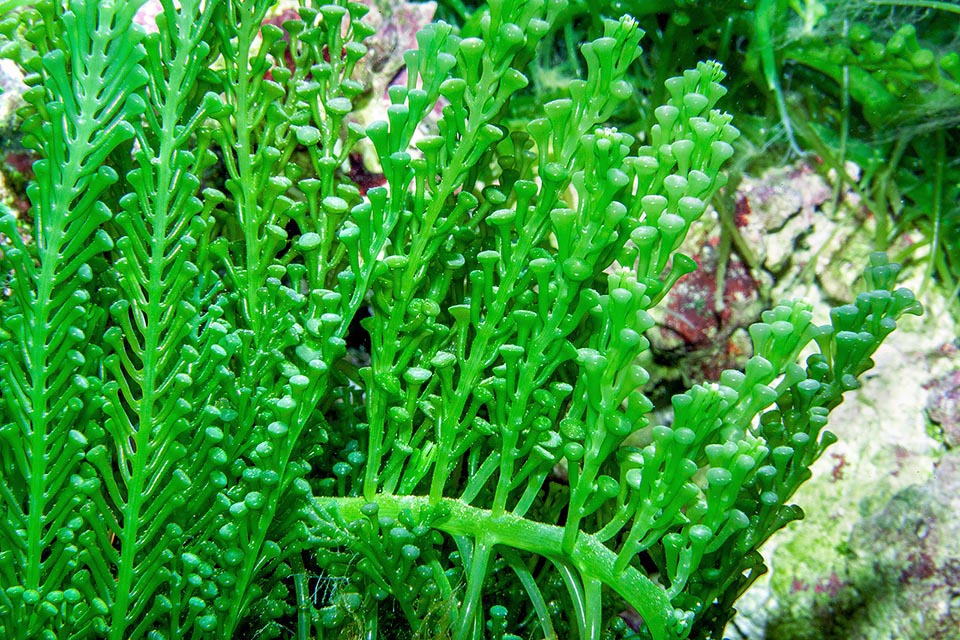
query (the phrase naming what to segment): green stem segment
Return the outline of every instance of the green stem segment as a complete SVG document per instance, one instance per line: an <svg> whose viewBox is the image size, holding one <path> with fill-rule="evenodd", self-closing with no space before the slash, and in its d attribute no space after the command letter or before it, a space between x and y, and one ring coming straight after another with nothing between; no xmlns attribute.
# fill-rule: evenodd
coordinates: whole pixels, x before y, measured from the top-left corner
<svg viewBox="0 0 960 640"><path fill-rule="evenodd" d="M443 498L436 505L449 514L434 523L435 528L447 534L469 536L478 541L476 553L480 553L482 547L501 545L537 554L554 560L571 564L583 578L586 584L597 583L608 586L638 611L647 625L649 633L654 640L671 640L680 637L673 628L674 610L664 590L632 566L628 566L621 572L615 571L616 553L587 534L579 535L569 554L563 551L563 528L533 521L507 514L496 517L488 510L475 508L455 499ZM398 496L378 495L374 501L378 504L380 517L397 517L401 510L420 512L430 506L432 500L425 496ZM361 509L368 501L363 498L315 498L314 507L320 514L335 507L347 522L364 519ZM592 600L597 584L590 586Z"/></svg>

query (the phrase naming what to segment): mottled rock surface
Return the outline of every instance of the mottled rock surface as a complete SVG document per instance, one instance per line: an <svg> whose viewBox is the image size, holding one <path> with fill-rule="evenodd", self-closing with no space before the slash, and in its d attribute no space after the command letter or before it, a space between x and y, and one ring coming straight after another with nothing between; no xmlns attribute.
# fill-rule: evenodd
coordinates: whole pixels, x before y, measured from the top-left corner
<svg viewBox="0 0 960 640"><path fill-rule="evenodd" d="M947 448L953 449L960 446L960 369L955 369L932 381L927 387L929 391L926 406L927 415L936 428L935 436L939 436ZM956 347L951 346L950 350L956 357Z"/></svg>
<svg viewBox="0 0 960 640"><path fill-rule="evenodd" d="M767 638L837 640L868 640L949 639L960 638L960 518L960 453L948 453L936 463L931 477L925 482L897 493L886 505L856 525L844 550L846 560L842 569L831 573L827 582L811 586L796 582L796 589L812 589L819 592L813 604L809 621L785 618L775 619L767 629Z"/></svg>

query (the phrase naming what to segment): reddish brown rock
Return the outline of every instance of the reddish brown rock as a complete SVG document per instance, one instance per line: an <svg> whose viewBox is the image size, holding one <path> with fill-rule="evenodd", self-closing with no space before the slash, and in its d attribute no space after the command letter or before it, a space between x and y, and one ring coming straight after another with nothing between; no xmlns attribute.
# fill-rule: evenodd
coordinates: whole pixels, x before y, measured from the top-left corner
<svg viewBox="0 0 960 640"><path fill-rule="evenodd" d="M722 264L716 248L708 242L696 258L698 270L682 278L668 295L665 315L660 329L653 338L655 350L681 360L680 366L687 382L716 381L724 369L740 367L751 354L749 340L743 330L758 319L761 305L758 284L742 261L733 254ZM722 293L718 285L718 277L723 279Z"/></svg>

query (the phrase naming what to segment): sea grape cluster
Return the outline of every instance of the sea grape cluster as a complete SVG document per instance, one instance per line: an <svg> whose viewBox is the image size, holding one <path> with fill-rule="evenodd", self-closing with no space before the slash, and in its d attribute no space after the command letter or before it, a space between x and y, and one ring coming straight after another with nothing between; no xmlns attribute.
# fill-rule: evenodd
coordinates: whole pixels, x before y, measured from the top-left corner
<svg viewBox="0 0 960 640"><path fill-rule="evenodd" d="M0 309L0 636L11 638L408 637L719 638L737 597L764 569L756 547L801 512L788 501L834 435L824 429L827 415L872 364L870 356L904 313L920 312L909 291L894 289L898 267L875 254L866 270L866 290L819 327L803 302L783 302L750 328L754 351L746 366L674 396L668 424L652 424L651 377L642 364L654 308L696 262L678 249L721 187L738 132L717 105L725 93L720 65L708 61L665 83L669 100L655 110L656 125L641 140L606 125L616 106L634 95L624 77L640 55L641 31L630 17L603 22L603 34L581 48L587 72L532 120L505 119L505 104L525 89L537 42L564 8L563 0L496 0L478 21L482 37L462 37L440 22L418 32L418 49L405 54L406 82L389 87L386 120L363 127L350 116L370 96L353 76L371 31L361 3L302 4L295 20L264 25L272 3L265 0L163 0L156 31L147 35L132 24L140 2L41 2L15 16L24 42L6 47L29 74L22 130L37 158L30 192L36 241L24 242L9 211L0 220L5 290ZM350 166L362 144L372 144L384 183L368 189L352 182Z"/></svg>

